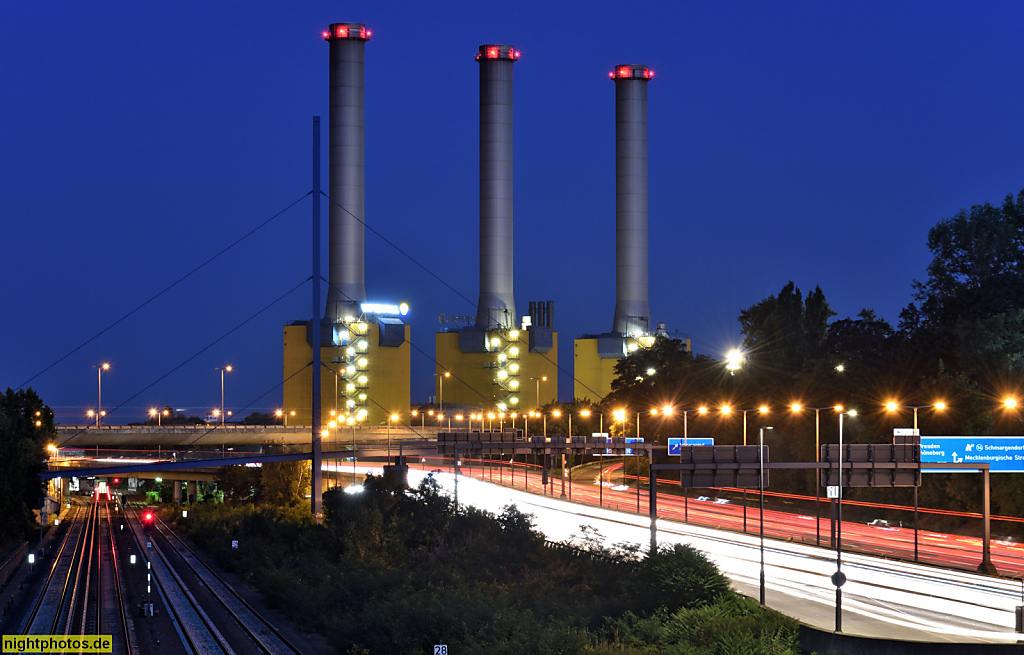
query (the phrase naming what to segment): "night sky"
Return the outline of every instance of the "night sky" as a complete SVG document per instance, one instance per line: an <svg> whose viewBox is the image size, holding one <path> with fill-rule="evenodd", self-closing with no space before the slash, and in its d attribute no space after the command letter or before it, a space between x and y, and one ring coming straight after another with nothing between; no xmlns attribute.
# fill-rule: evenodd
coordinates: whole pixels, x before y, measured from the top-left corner
<svg viewBox="0 0 1024 655"><path fill-rule="evenodd" d="M219 404L219 366L231 363L226 404L242 415L280 406L283 324L310 316L310 199L306 199L110 330L97 334L289 205L311 189L311 116L323 116L323 185L327 180L328 48L320 33L332 22L364 22L374 33L366 48L366 223L472 301L468 302L367 231L367 299L411 304L413 403L431 394L437 314L475 315L478 281L478 45L508 43L523 53L515 68L515 294L520 315L531 300L555 300L563 400L571 397L572 338L611 329L614 306L614 87L607 74L615 64L648 64L657 74L649 86L650 302L653 320L693 340L694 351L718 357L740 342L738 313L793 280L805 293L819 284L840 319L870 307L894 325L930 261L926 233L936 222L976 203L995 202L1024 186L1024 2L969 4L960 2L589 3L135 3L5 2L0 13L0 212L3 222L0 387L35 387L63 424L82 424L97 394L95 364L107 361L102 400L113 424L142 419L148 407L169 405L202 415Z"/></svg>

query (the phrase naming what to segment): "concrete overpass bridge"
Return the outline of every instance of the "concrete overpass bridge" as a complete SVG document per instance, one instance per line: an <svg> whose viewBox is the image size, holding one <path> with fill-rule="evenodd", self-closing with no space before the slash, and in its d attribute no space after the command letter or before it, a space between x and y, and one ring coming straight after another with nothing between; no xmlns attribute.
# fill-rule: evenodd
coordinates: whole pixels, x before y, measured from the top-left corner
<svg viewBox="0 0 1024 655"><path fill-rule="evenodd" d="M157 449L206 448L222 448L230 446L302 445L311 443L312 426L203 425L185 426L104 425L99 427L93 426L59 426L55 428L56 444L59 448L149 448ZM438 428L409 426L345 426L330 430L324 442L367 442L386 441L389 437L393 441L428 441L436 439Z"/></svg>

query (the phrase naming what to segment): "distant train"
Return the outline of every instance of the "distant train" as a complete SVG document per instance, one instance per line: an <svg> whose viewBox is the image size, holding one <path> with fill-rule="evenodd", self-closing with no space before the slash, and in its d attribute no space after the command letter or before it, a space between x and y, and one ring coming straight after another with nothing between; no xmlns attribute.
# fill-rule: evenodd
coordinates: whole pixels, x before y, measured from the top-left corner
<svg viewBox="0 0 1024 655"><path fill-rule="evenodd" d="M112 499L111 493L106 481L98 480L94 490L94 500L98 502L102 500L104 501L108 501Z"/></svg>

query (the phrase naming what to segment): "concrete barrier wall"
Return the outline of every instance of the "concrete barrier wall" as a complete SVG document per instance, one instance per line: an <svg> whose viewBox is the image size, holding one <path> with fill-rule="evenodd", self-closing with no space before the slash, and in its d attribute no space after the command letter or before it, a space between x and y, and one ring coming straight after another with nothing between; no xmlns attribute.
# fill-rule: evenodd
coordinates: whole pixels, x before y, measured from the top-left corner
<svg viewBox="0 0 1024 655"><path fill-rule="evenodd" d="M17 568L26 561L28 550L28 542L26 541L13 549L0 564L0 588L4 585Z"/></svg>
<svg viewBox="0 0 1024 655"><path fill-rule="evenodd" d="M938 642L918 642L869 638L821 630L801 624L799 632L800 647L806 651L826 655L999 655L1011 653L1019 655L1024 651L1024 646L1013 644L958 643Z"/></svg>
<svg viewBox="0 0 1024 655"><path fill-rule="evenodd" d="M56 428L56 443L60 448L117 447L163 447L167 448L195 446L294 444L308 443L311 438L311 426L214 426L210 425L194 427L174 426L161 427L149 426L60 426ZM329 440L343 442L351 439L354 431L356 441L386 440L389 432L387 426L346 426L330 430ZM432 440L436 438L437 428L413 426L395 426L390 429L391 440Z"/></svg>

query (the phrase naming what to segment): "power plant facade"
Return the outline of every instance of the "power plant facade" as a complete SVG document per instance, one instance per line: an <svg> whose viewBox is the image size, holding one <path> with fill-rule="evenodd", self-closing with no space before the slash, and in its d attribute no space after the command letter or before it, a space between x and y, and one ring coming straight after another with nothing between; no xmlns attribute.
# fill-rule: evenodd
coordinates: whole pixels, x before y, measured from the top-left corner
<svg viewBox="0 0 1024 655"><path fill-rule="evenodd" d="M574 340L574 397L598 401L610 392L616 362L633 351L653 345L656 334L667 335L661 323L652 331L648 293L648 142L647 115L648 85L654 74L646 65L619 65L609 74L615 85L616 201L616 299L611 332L587 335Z"/></svg>
<svg viewBox="0 0 1024 655"><path fill-rule="evenodd" d="M527 314L518 314L514 296L514 227L513 68L520 54L508 44L480 45L476 58L479 65L479 295L475 316L440 316L441 327L435 336L435 401L448 408L523 413L558 400L558 335L554 328L554 301L530 301ZM410 326L404 321L408 306L367 302L365 248L365 49L371 33L360 23L333 23L323 34L330 50L328 296L320 323L321 423L383 425L394 412L407 419L410 408ZM652 324L648 295L648 84L654 73L645 65L619 65L609 74L615 85L616 195L615 246L616 277L614 315L610 332L583 335L574 340L574 397L599 401L610 392L616 363L637 349L652 346L657 335L667 335L663 324ZM312 424L313 352L310 321L301 319L283 327L284 409L295 424Z"/></svg>
<svg viewBox="0 0 1024 655"><path fill-rule="evenodd" d="M511 45L486 44L479 47L476 57L479 64L480 140L479 171L480 291L475 321L455 321L436 335L436 396L442 403L509 413L529 411L537 405L557 400L557 334L553 328L554 302L530 302L531 313L521 317L517 314L513 290L513 66L520 54Z"/></svg>
<svg viewBox="0 0 1024 655"><path fill-rule="evenodd" d="M404 304L366 303L364 246L365 192L364 90L365 86L365 44L372 34L360 23L334 23L322 34L330 49L329 168L329 226L328 297L320 328L322 377L321 394L321 423L327 427L330 422L381 426L393 412L406 413L410 406L410 329L403 319L409 309ZM294 424L312 424L312 334L308 321L296 321L284 327L283 398L285 412L295 411Z"/></svg>

